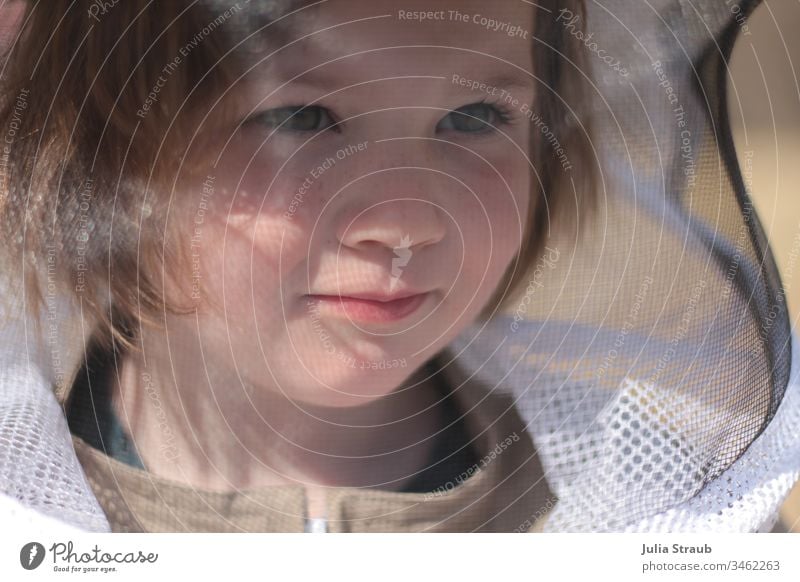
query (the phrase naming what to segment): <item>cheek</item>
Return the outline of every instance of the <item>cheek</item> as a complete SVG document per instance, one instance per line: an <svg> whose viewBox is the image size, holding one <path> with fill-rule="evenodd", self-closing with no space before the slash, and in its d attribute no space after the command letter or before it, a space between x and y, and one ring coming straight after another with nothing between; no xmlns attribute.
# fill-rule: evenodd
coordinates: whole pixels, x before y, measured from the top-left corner
<svg viewBox="0 0 800 582"><path fill-rule="evenodd" d="M330 157L330 152L320 143L304 144L284 138L262 143L258 133L246 132L231 143L217 165L220 170L219 179L229 185L231 192L237 192L231 207L233 213L244 215L267 214L276 216L285 215L292 216L312 198L309 194L314 190L314 198L319 195L320 181L314 175L321 163Z"/></svg>
<svg viewBox="0 0 800 582"><path fill-rule="evenodd" d="M471 194L472 201L468 204L464 204L460 214L463 221L462 233L464 237L467 256L474 268L487 269L487 274L502 272L519 249L525 227L530 201L530 184L529 167L524 160L520 162L499 159L491 162L495 169L487 167L468 182L475 194Z"/></svg>
<svg viewBox="0 0 800 582"><path fill-rule="evenodd" d="M296 156L289 161L265 149L251 160L254 146L244 140L235 143L220 160L218 182L224 185L225 195L219 199L219 208L213 216L217 244L224 240L226 247L226 268L232 261L252 263L255 276L277 274L281 266L292 265L307 255L309 228L308 223L309 205L316 202L318 192L312 192L302 184L307 173L306 164L302 164L302 156Z"/></svg>
<svg viewBox="0 0 800 582"><path fill-rule="evenodd" d="M307 235L302 229L286 220L283 214L266 207L260 210L256 207L238 208L234 200L229 199L227 204L218 204L214 211L206 213L201 224L192 224L194 235L185 240L191 257L191 273L182 275L180 283L186 293L191 293L196 301L200 288L200 300L207 306L224 307L229 316L245 315L252 319L254 306L261 316L270 317L270 310L280 310L280 281L285 281L292 266L305 257L303 250L307 245L303 240Z"/></svg>

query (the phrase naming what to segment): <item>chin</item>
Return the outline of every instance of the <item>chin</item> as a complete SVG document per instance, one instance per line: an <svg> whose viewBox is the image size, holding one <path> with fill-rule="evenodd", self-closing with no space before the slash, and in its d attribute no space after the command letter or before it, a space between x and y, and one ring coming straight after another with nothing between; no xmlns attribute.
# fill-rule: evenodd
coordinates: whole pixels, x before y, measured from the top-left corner
<svg viewBox="0 0 800 582"><path fill-rule="evenodd" d="M333 408L350 408L366 405L390 394L405 381L409 373L406 369L400 374L395 369L394 373L385 371L381 372L341 366L341 373L333 374L330 368L316 372L314 379L301 384L302 389L294 392L283 391L286 395L290 394L293 400L315 406L321 406Z"/></svg>

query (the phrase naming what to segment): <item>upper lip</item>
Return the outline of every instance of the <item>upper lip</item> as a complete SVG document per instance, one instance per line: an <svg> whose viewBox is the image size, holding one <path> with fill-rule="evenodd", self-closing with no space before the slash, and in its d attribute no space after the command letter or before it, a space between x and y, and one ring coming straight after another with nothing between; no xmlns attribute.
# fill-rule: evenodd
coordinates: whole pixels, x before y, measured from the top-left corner
<svg viewBox="0 0 800 582"><path fill-rule="evenodd" d="M321 296L347 298L383 302L390 302L426 293L417 291L404 291L390 294L379 292L367 292L327 293L321 293L309 294L312 296Z"/></svg>

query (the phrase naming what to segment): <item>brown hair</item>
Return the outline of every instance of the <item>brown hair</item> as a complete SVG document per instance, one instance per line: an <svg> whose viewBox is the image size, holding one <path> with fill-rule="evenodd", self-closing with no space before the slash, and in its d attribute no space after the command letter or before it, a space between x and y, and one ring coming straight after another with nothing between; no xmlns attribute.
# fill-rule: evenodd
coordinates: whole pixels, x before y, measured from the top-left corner
<svg viewBox="0 0 800 582"><path fill-rule="evenodd" d="M538 2L533 29L533 71L539 82L534 107L542 124L530 128L530 162L534 171L528 218L517 260L511 263L495 293L479 317L483 320L489 319L496 311L510 306L528 284L534 266L544 253L550 232L569 232L575 240L583 231L583 227L596 210L598 202L596 191L598 170L592 151L592 125L587 96L591 89L586 53L579 39L581 34L567 34L567 23L571 30L583 32L586 22L585 0L547 0Z"/></svg>
<svg viewBox="0 0 800 582"><path fill-rule="evenodd" d="M264 25L237 5L215 1L150 3L143 0L109 1L46 0L28 2L19 36L7 51L0 98L0 128L13 138L4 150L0 176L0 236L7 255L2 259L26 265L25 291L28 304L35 314L43 303L42 262L48 260L48 272L95 318L100 340L108 345L112 338L127 348L134 348L132 328L139 323L156 325L159 312L190 313L194 308L168 304L156 275L166 265L178 270L190 261L166 212L172 197L152 195L175 186L174 161L183 159L189 141L201 149L202 140L230 122L223 112L203 120L204 132L191 135L211 103L239 76L241 63L226 54L236 36L217 31L224 24L246 34ZM483 316L488 316L524 284L528 269L541 255L549 228L560 228L577 215L586 218L594 204L592 162L585 128L589 126L579 99L583 58L580 43L555 21L560 6L585 19L582 0L543 0L537 10L532 46L535 72L542 82L536 109L570 159L570 169L541 133L531 130L531 164L535 171L530 213L518 264L511 266ZM263 4L261 16L269 20L294 2L283 0ZM168 70L163 56L180 55L180 65ZM187 166L181 171L201 173L203 168ZM581 211L568 210L571 199ZM281 29L270 27L271 34L281 36Z"/></svg>

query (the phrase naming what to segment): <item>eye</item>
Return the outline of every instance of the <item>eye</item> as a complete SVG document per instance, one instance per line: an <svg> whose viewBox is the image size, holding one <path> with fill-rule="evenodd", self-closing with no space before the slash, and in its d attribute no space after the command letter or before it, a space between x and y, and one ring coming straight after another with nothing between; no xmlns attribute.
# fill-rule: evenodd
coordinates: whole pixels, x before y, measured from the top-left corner
<svg viewBox="0 0 800 582"><path fill-rule="evenodd" d="M297 105L270 109L260 113L248 120L247 123L255 123L268 128L273 128L282 131L313 132L326 130L336 126L328 110L324 107L316 106Z"/></svg>
<svg viewBox="0 0 800 582"><path fill-rule="evenodd" d="M437 126L437 130L450 130L467 133L485 133L494 131L500 125L509 121L507 113L495 106L487 103L480 102L467 105L453 111L443 118Z"/></svg>

